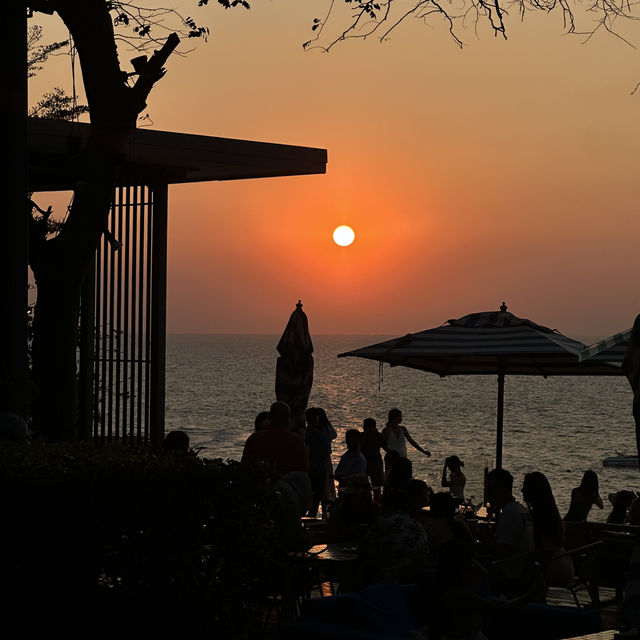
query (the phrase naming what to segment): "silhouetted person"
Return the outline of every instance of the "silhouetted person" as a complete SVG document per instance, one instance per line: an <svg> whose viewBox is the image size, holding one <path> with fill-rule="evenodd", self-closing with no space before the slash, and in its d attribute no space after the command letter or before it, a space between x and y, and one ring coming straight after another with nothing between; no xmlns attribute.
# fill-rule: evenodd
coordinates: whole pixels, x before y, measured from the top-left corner
<svg viewBox="0 0 640 640"><path fill-rule="evenodd" d="M441 486L448 487L455 504L457 506L465 502L464 491L466 483L466 477L461 468L464 464L457 455L453 455L445 459L442 473Z"/></svg>
<svg viewBox="0 0 640 640"><path fill-rule="evenodd" d="M367 462L367 473L373 486L374 493L374 497L379 501L381 497L381 489L385 481L384 466L381 453L381 449L386 450L386 445L382 436L376 427L376 421L372 418L365 418L363 422L363 433L361 443L361 450Z"/></svg>
<svg viewBox="0 0 640 640"><path fill-rule="evenodd" d="M311 546L310 537L303 527L301 518L306 514L311 498L311 491L308 474L301 471L291 471L284 474L276 483L271 496L270 512L278 536L277 543L277 549L281 552L290 552L305 551Z"/></svg>
<svg viewBox="0 0 640 640"><path fill-rule="evenodd" d="M373 501L371 486L367 476L363 474L349 476L340 491L340 496L331 509L331 515L328 522L327 531L327 541L342 541L355 542L360 540L379 515L379 506Z"/></svg>
<svg viewBox="0 0 640 640"><path fill-rule="evenodd" d="M329 450L325 462L327 469L327 478L322 499L323 504L331 505L336 499L336 491L333 476L332 449L331 442L337 438L337 432L328 417L326 412L322 407L318 407L319 423L319 429L329 437Z"/></svg>
<svg viewBox="0 0 640 640"><path fill-rule="evenodd" d="M523 498L528 506L533 522L536 560L542 568L545 579L549 585L563 585L568 584L573 580L574 574L573 560L567 555L564 546L564 524L561 518L548 480L542 472L532 472L525 475L522 490Z"/></svg>
<svg viewBox="0 0 640 640"><path fill-rule="evenodd" d="M508 600L486 597L486 572L474 560L469 548L458 540L452 539L443 546L439 555L436 574L436 597L431 606L429 625L424 637L430 640L487 640L482 629L494 616L525 604L540 587L540 578L534 579L530 587L522 596ZM518 636L516 628L513 633Z"/></svg>
<svg viewBox="0 0 640 640"><path fill-rule="evenodd" d="M316 518L321 502L323 506L323 516L326 516L327 503L326 496L326 487L329 480L329 468L327 464L327 459L331 453L331 440L329 435L320 428L320 416L317 408L307 408L305 414L307 426L305 438L309 457L309 473L313 497L308 515Z"/></svg>
<svg viewBox="0 0 640 640"><path fill-rule="evenodd" d="M413 469L411 461L405 457L399 457L393 464L389 471L384 487L384 492L387 492L391 490L404 490L413 477Z"/></svg>
<svg viewBox="0 0 640 640"><path fill-rule="evenodd" d="M335 471L335 477L342 488L348 476L366 474L366 461L360 449L360 444L362 435L360 431L356 429L349 429L345 434L345 442L348 450L342 455Z"/></svg>
<svg viewBox="0 0 640 640"><path fill-rule="evenodd" d="M430 457L431 453L419 445L410 434L406 427L401 424L403 416L401 410L394 408L389 411L387 425L381 432L388 450L395 450L403 457L407 457L407 448L406 443L409 442L414 448L428 457Z"/></svg>
<svg viewBox="0 0 640 640"><path fill-rule="evenodd" d="M636 496L633 491L623 490L609 495L609 500L612 504L613 508L607 519L607 523L618 524L624 524L627 520L628 511Z"/></svg>
<svg viewBox="0 0 640 640"><path fill-rule="evenodd" d="M640 466L640 313L636 318L633 325L627 349L623 360L622 367L630 383L633 393L633 402L632 409L635 425L636 447L638 458L638 463Z"/></svg>
<svg viewBox="0 0 640 640"><path fill-rule="evenodd" d="M362 540L359 551L359 555L363 574L363 581L367 584L383 581L402 583L414 582L420 572L427 567L429 556L429 541L424 528L409 515L405 492L397 490L386 492L383 497L381 514Z"/></svg>
<svg viewBox="0 0 640 640"><path fill-rule="evenodd" d="M433 492L424 480L416 479L411 479L404 489L404 493L406 498L408 513L418 521L429 513L423 509L429 505L433 496Z"/></svg>
<svg viewBox="0 0 640 640"><path fill-rule="evenodd" d="M183 430L172 430L165 437L162 446L163 450L166 451L188 453L190 452L190 440L188 435Z"/></svg>
<svg viewBox="0 0 640 640"><path fill-rule="evenodd" d="M436 563L441 548L451 540L455 539L462 543L473 552L475 542L472 534L464 518L456 516L456 509L454 500L449 492L437 492L430 499L430 509L426 517L419 519L428 534L431 550L431 558L432 564Z"/></svg>
<svg viewBox="0 0 640 640"><path fill-rule="evenodd" d="M253 432L247 439L245 443L241 461L245 463L263 462L272 464L276 475L280 477L291 471L302 471L308 474L309 466L306 446L301 437L289 431L290 412L287 403L279 401L272 404L269 413L270 425L268 429Z"/></svg>
<svg viewBox="0 0 640 640"><path fill-rule="evenodd" d="M254 427L255 431L260 431L266 429L270 426L269 417L269 411L262 411L257 414L254 423Z"/></svg>
<svg viewBox="0 0 640 640"><path fill-rule="evenodd" d="M506 594L522 594L526 589L526 583L530 576L526 572L532 568L533 554L535 548L533 522L529 510L513 497L513 477L506 469L498 468L488 472L486 480L486 494L491 510L495 514L496 522L494 535L487 540L489 551L504 562L495 566L491 576L494 592Z"/></svg>
<svg viewBox="0 0 640 640"><path fill-rule="evenodd" d="M399 453L395 450L388 450L385 455L384 458L385 482L388 478L390 472L393 466L401 457Z"/></svg>
<svg viewBox="0 0 640 640"><path fill-rule="evenodd" d="M571 500L569 509L564 518L565 521L572 522L582 522L586 521L592 506L594 505L601 509L603 508L603 503L599 493L599 484L597 474L592 470L587 470L584 474L579 486L574 488L571 493Z"/></svg>

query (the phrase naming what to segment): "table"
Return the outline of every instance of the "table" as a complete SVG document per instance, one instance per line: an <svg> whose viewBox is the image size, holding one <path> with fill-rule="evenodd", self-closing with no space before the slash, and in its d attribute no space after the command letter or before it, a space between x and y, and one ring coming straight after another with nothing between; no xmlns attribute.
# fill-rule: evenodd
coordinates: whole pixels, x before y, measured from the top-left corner
<svg viewBox="0 0 640 640"><path fill-rule="evenodd" d="M312 566L316 569L318 587L324 583L328 584L331 595L347 590L355 583L358 569L358 543L342 542L331 542L333 543L315 545L307 551L306 556Z"/></svg>

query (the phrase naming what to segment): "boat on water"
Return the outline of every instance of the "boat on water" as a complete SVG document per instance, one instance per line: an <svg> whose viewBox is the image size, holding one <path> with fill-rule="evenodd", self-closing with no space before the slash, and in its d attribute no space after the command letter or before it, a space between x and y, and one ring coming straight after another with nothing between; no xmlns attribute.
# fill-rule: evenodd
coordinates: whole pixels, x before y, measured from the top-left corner
<svg viewBox="0 0 640 640"><path fill-rule="evenodd" d="M608 457L603 460L603 467L638 467L638 457L635 455L630 455L618 452L617 451L615 456Z"/></svg>

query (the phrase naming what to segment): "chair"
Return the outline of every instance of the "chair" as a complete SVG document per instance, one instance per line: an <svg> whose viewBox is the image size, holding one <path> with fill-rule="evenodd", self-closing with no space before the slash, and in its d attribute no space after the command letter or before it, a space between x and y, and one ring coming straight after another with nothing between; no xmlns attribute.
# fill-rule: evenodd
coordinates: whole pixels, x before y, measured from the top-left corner
<svg viewBox="0 0 640 640"><path fill-rule="evenodd" d="M573 561L575 572L574 578L571 582L564 584L548 584L546 588L563 589L568 590L571 594L575 603L578 608L582 607L578 595L579 593L586 590L589 596L592 606L596 608L600 606L598 587L595 577L595 564L598 553L602 545L602 541L597 541L566 551L561 557L570 557Z"/></svg>

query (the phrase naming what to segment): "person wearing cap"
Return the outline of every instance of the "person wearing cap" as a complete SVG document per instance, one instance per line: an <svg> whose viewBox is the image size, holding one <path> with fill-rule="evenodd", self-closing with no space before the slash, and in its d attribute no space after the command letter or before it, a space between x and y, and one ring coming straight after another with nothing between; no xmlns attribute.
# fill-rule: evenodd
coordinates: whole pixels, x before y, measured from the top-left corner
<svg viewBox="0 0 640 640"><path fill-rule="evenodd" d="M466 477L460 468L465 465L458 456L454 455L446 458L444 463L441 482L441 487L448 487L455 504L458 506L465 502L464 491L466 483Z"/></svg>

